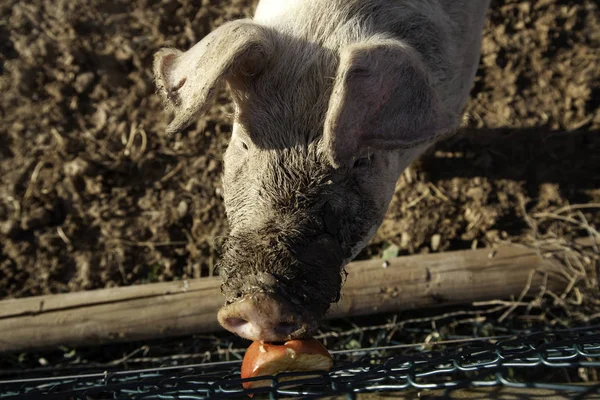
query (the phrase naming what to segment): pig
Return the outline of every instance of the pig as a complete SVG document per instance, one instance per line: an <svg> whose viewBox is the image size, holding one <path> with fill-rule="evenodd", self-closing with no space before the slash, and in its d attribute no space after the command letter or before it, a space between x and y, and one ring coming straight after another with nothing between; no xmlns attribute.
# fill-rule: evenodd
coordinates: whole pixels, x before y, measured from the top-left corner
<svg viewBox="0 0 600 400"><path fill-rule="evenodd" d="M216 317L224 328L246 339L278 342L312 336L332 304L339 300L347 265L375 235L392 198L397 180L406 167L436 141L454 133L460 126L479 62L481 37L490 0L260 0L252 19L240 19L224 23L186 51L163 47L155 54L153 68L157 90L174 116L166 129L169 134L182 131L205 113L222 84L228 88L234 107L231 138L223 160L223 198L230 229L218 266L225 303Z"/></svg>

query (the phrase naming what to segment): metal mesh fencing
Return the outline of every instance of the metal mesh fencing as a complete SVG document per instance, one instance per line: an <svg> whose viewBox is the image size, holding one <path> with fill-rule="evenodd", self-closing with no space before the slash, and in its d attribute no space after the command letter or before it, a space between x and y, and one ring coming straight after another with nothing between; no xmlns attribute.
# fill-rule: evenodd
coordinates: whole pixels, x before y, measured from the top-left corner
<svg viewBox="0 0 600 400"><path fill-rule="evenodd" d="M0 381L0 399L77 399L202 399L243 398L250 394L258 394L272 398L300 397L309 398L338 395L354 398L358 393L375 392L396 392L410 390L444 389L447 393L457 389L497 386L549 389L572 393L575 398L600 398L600 384L597 380L597 373L600 366L600 328L592 328L537 333L528 335L446 341L432 344L389 346L357 350L334 351L335 368L329 373L322 372L282 373L276 376L258 377L244 380L240 379L240 361L235 361L124 371L105 371L80 375L38 377ZM251 380L270 381L270 386L247 390L243 388L242 382Z"/></svg>

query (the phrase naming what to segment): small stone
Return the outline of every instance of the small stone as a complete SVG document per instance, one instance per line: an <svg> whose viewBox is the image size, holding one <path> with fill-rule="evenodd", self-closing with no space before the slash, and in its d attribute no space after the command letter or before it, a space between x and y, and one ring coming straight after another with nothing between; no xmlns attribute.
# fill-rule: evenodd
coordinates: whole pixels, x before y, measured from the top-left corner
<svg viewBox="0 0 600 400"><path fill-rule="evenodd" d="M108 114L107 110L103 107L99 107L94 114L91 119L91 120L94 125L96 131L100 131L101 130L106 126L108 119Z"/></svg>
<svg viewBox="0 0 600 400"><path fill-rule="evenodd" d="M213 159L211 159L208 164L207 169L208 172L211 172L216 171L219 166L219 162Z"/></svg>
<svg viewBox="0 0 600 400"><path fill-rule="evenodd" d="M401 236L400 248L404 250L408 249L410 242L411 238L409 234L407 232L403 232Z"/></svg>
<svg viewBox="0 0 600 400"><path fill-rule="evenodd" d="M484 195L483 190L481 187L473 187L469 189L468 189L466 193L466 196L473 199L473 200L480 201L482 200Z"/></svg>
<svg viewBox="0 0 600 400"><path fill-rule="evenodd" d="M177 207L177 214L179 218L182 218L186 216L188 212L189 207L186 201L182 200L183 201L180 201Z"/></svg>
<svg viewBox="0 0 600 400"><path fill-rule="evenodd" d="M433 251L437 251L439 248L441 241L441 236L440 234L436 234L431 237L431 248Z"/></svg>
<svg viewBox="0 0 600 400"><path fill-rule="evenodd" d="M7 236L12 234L16 229L17 228L15 223L13 220L9 220L1 223L0 224L0 233Z"/></svg>
<svg viewBox="0 0 600 400"><path fill-rule="evenodd" d="M75 81L74 86L76 90L78 93L82 93L86 91L91 85L93 82L95 77L94 73L90 72L89 72L78 75Z"/></svg>
<svg viewBox="0 0 600 400"><path fill-rule="evenodd" d="M89 163L84 160L80 158L75 158L75 159L64 164L63 169L65 175L71 177L75 177L83 175L89 170Z"/></svg>
<svg viewBox="0 0 600 400"><path fill-rule="evenodd" d="M490 230L485 233L486 239L488 242L493 243L497 241L499 237L499 233L498 230Z"/></svg>

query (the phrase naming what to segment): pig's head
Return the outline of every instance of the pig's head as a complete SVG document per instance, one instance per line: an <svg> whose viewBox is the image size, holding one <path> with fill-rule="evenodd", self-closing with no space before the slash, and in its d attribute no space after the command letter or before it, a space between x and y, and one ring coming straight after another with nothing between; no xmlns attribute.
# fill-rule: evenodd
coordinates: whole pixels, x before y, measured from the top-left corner
<svg viewBox="0 0 600 400"><path fill-rule="evenodd" d="M456 119L444 112L433 89L426 69L415 51L400 42L380 38L330 49L286 36L246 20L224 24L186 52L165 48L155 55L154 71L159 91L176 116L167 131L175 132L185 128L206 110L219 84L228 83L236 108L231 141L224 157L224 199L231 230L219 267L226 304L218 314L219 321L227 329L251 340L279 341L311 335L332 303L339 299L344 276L343 268L373 236L382 220L394 191L396 181L404 168L440 134L447 131Z"/></svg>

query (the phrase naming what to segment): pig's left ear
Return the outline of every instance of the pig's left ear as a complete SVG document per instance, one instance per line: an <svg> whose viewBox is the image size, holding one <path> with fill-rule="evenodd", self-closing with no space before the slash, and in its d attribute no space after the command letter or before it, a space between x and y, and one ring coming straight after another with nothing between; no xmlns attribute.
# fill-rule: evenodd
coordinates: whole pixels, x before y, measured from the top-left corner
<svg viewBox="0 0 600 400"><path fill-rule="evenodd" d="M325 145L333 167L349 164L366 148L389 150L413 147L420 144L432 141L439 135L449 130L457 123L458 119L442 109L442 105L432 85L426 68L415 50L399 41L389 39L349 45L341 51L339 66L325 121L324 134Z"/></svg>

